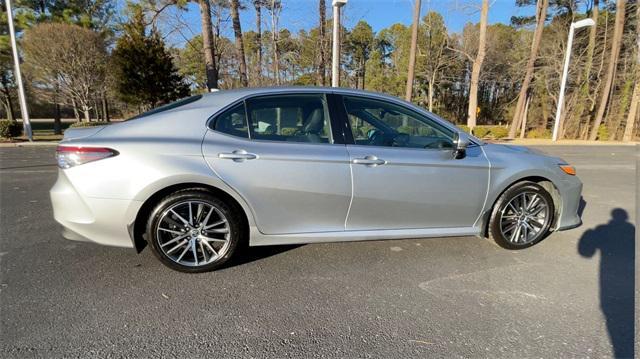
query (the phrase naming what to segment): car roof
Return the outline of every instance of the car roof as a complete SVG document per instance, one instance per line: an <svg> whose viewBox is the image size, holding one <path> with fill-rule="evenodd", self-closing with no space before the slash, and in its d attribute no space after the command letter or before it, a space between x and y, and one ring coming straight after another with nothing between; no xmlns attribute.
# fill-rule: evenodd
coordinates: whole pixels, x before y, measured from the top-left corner
<svg viewBox="0 0 640 359"><path fill-rule="evenodd" d="M402 99L392 96L376 92L346 88L332 87L308 86L274 86L272 87L240 88L225 90L220 90L204 94L201 100L202 104L215 106L221 103L228 103L236 101L246 97L260 95L272 95L286 93L290 94L293 93L333 93L357 95L363 95L373 97L384 98L397 101Z"/></svg>

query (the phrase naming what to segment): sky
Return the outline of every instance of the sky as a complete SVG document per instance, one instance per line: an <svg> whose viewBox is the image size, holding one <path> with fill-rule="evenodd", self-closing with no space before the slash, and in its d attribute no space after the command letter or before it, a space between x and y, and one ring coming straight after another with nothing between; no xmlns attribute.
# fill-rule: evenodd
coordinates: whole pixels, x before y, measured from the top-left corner
<svg viewBox="0 0 640 359"><path fill-rule="evenodd" d="M376 32L393 24L400 23L407 25L412 23L413 0L349 0L343 9L343 25L351 29L358 21L363 20L369 23ZM421 16L432 10L437 11L443 16L448 29L452 32L460 32L467 22L479 22L479 14L480 0L422 0ZM318 25L318 0L282 0L283 7L280 19L280 28L286 28L294 32L303 29L309 29ZM197 3L189 2L188 10L180 14L181 20L177 20L174 13L168 16L173 24L183 23L180 31L171 32L167 39L172 45L180 47L186 42L184 38L189 38L200 32L200 17ZM535 14L535 6L517 7L514 0L490 0L489 23L510 23L511 16L531 16ZM255 12L250 0L244 0L247 9L241 11L241 23L243 31L255 30ZM267 12L263 10L263 30L269 29L270 25ZM327 7L327 18L331 17L331 0L326 0ZM232 33L230 22L226 27L224 35L231 37Z"/></svg>

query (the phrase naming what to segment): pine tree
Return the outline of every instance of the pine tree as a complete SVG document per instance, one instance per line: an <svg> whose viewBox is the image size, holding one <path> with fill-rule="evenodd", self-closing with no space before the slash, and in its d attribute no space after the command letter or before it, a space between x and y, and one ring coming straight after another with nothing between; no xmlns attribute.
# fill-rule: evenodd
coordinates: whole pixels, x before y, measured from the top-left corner
<svg viewBox="0 0 640 359"><path fill-rule="evenodd" d="M124 34L118 40L112 55L112 67L114 74L116 91L123 102L148 109L189 95L189 89L174 65L173 60L158 32L152 29L147 35L143 13L140 8L133 7L133 15L128 23L124 25Z"/></svg>

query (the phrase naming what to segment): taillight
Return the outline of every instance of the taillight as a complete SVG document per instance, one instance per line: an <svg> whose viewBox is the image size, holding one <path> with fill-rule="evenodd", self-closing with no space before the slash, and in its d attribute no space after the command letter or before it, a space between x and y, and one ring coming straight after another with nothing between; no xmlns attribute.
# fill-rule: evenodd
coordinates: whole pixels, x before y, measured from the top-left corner
<svg viewBox="0 0 640 359"><path fill-rule="evenodd" d="M118 152L110 148L96 147L65 146L64 146L58 146L56 152L56 157L59 168L66 169L79 165L118 155Z"/></svg>

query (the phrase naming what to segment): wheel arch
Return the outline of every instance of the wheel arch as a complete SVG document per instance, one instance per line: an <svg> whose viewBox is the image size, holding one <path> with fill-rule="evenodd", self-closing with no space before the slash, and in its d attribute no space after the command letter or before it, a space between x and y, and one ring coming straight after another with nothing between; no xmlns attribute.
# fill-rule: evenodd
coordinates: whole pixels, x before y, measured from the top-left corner
<svg viewBox="0 0 640 359"><path fill-rule="evenodd" d="M129 231L135 248L138 254L147 246L147 242L144 236L147 220L156 205L165 197L178 191L190 189L207 191L231 205L240 215L244 230L243 239L248 239L250 224L250 210L242 204L232 195L226 191L218 187L208 184L197 182L184 182L170 185L156 191L145 200L136 215L134 222L129 225Z"/></svg>
<svg viewBox="0 0 640 359"><path fill-rule="evenodd" d="M558 189L551 179L543 176L535 175L525 176L510 180L507 185L502 187L495 197L491 200L491 206L484 211L482 218L482 230L481 234L484 238L488 236L488 230L491 214L497 201L504 192L515 185L522 182L533 182L539 185L549 192L553 200L554 210L554 217L550 228L555 228L555 227L560 215L560 211L562 207L562 198Z"/></svg>

